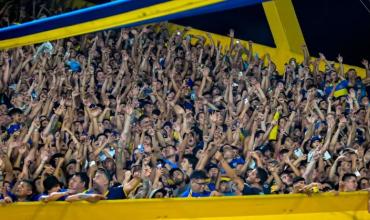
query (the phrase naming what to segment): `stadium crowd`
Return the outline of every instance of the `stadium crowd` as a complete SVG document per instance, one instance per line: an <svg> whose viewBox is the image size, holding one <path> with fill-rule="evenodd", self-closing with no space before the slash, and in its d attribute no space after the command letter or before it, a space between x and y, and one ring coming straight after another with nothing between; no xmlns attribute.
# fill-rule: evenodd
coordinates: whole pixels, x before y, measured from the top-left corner
<svg viewBox="0 0 370 220"><path fill-rule="evenodd" d="M188 28L170 33L165 23L101 32L0 52L0 170L1 202L8 203L19 201L75 201L84 200L92 202L107 199L193 197L304 193L308 194L333 191L346 192L369 189L370 185L370 113L368 92L365 81L370 77L368 60L362 61L368 78L362 80L353 69L344 72L342 56L337 57L339 65L327 60L322 53L318 59L310 59L307 48L302 47L305 57L301 63L291 58L285 66L285 71L279 73L269 54L259 57L253 51L253 42L243 45L234 39L234 32L230 31L230 45L225 49L208 34L208 38L187 34ZM319 70L319 63L325 63L325 72Z"/></svg>

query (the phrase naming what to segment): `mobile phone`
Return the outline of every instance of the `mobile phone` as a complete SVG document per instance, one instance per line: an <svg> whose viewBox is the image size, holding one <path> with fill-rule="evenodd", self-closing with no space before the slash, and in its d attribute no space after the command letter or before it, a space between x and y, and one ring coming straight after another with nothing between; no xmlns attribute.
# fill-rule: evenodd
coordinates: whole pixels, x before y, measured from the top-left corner
<svg viewBox="0 0 370 220"><path fill-rule="evenodd" d="M139 144L137 148L138 148L138 149L141 154L144 153L144 148L143 144Z"/></svg>
<svg viewBox="0 0 370 220"><path fill-rule="evenodd" d="M192 91L190 96L191 100L195 101L196 100L196 96L195 91Z"/></svg>
<svg viewBox="0 0 370 220"><path fill-rule="evenodd" d="M89 164L89 167L91 167L97 164L96 163L95 161L91 161Z"/></svg>
<svg viewBox="0 0 370 220"><path fill-rule="evenodd" d="M327 151L326 151L323 156L324 161L325 160L327 160L331 159L331 156L329 152Z"/></svg>
<svg viewBox="0 0 370 220"><path fill-rule="evenodd" d="M361 175L357 169L354 173L356 176L356 177L360 177Z"/></svg>
<svg viewBox="0 0 370 220"><path fill-rule="evenodd" d="M275 160L271 160L273 161L270 161L270 164L274 166L280 165L279 164L279 162Z"/></svg>
<svg viewBox="0 0 370 220"><path fill-rule="evenodd" d="M37 97L37 93L33 90L31 94L31 97L34 99L38 98Z"/></svg>
<svg viewBox="0 0 370 220"><path fill-rule="evenodd" d="M246 104L249 102L248 98L245 98L244 101L245 105Z"/></svg>
<svg viewBox="0 0 370 220"><path fill-rule="evenodd" d="M256 164L254 160L251 160L250 164L249 165L250 170L251 169L255 169L256 168Z"/></svg>
<svg viewBox="0 0 370 220"><path fill-rule="evenodd" d="M303 154L302 150L299 148L298 148L294 150L294 153L297 158L301 157Z"/></svg>
<svg viewBox="0 0 370 220"><path fill-rule="evenodd" d="M312 158L313 160L313 151L311 151L308 153L307 160L308 163L311 162Z"/></svg>

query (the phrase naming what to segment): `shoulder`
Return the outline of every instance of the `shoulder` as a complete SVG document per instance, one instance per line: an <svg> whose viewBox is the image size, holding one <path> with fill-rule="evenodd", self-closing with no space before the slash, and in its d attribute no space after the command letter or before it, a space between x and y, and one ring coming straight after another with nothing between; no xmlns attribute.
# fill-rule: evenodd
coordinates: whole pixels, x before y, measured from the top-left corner
<svg viewBox="0 0 370 220"><path fill-rule="evenodd" d="M91 189L85 191L81 194L94 194L94 191Z"/></svg>

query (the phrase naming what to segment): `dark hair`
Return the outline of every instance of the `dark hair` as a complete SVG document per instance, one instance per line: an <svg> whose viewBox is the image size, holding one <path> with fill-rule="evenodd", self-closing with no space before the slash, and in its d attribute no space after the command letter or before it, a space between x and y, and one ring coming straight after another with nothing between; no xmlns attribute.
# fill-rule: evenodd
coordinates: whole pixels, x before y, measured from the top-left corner
<svg viewBox="0 0 370 220"><path fill-rule="evenodd" d="M257 172L257 175L260 180L260 184L264 184L264 183L267 179L268 178L268 174L267 174L266 170L260 167L258 167L256 168Z"/></svg>
<svg viewBox="0 0 370 220"><path fill-rule="evenodd" d="M31 180L23 179L25 180L20 181L26 183L31 189L33 193L34 191L34 185L32 181Z"/></svg>
<svg viewBox="0 0 370 220"><path fill-rule="evenodd" d="M108 138L108 136L104 133L102 133L98 135L97 136L95 140L98 140L100 136L105 136L103 137Z"/></svg>
<svg viewBox="0 0 370 220"><path fill-rule="evenodd" d="M12 116L16 114L23 114L23 111L21 109L17 108L15 108L11 109L8 113L8 115Z"/></svg>
<svg viewBox="0 0 370 220"><path fill-rule="evenodd" d="M45 192L46 193L53 188L57 186L60 186L60 182L59 181L55 176L51 175L49 176L48 176L44 179L43 184Z"/></svg>
<svg viewBox="0 0 370 220"><path fill-rule="evenodd" d="M169 172L169 174L172 178L175 171L180 171L182 173L184 172L179 168L172 168Z"/></svg>
<svg viewBox="0 0 370 220"><path fill-rule="evenodd" d="M305 183L305 179L303 177L299 176L298 176L294 178L293 179L292 183L293 181L293 185L301 181L304 181Z"/></svg>
<svg viewBox="0 0 370 220"><path fill-rule="evenodd" d="M195 169L196 164L198 163L198 159L192 154L186 154L182 157L186 159L187 159L190 164L191 164L193 169Z"/></svg>
<svg viewBox="0 0 370 220"><path fill-rule="evenodd" d="M163 188L153 191L153 194L149 197L151 198L155 198L155 195L159 193L162 193L164 197L165 196L167 195L167 191Z"/></svg>
<svg viewBox="0 0 370 220"><path fill-rule="evenodd" d="M307 86L307 90L313 89L317 89L317 86L315 84Z"/></svg>
<svg viewBox="0 0 370 220"><path fill-rule="evenodd" d="M106 177L109 183L111 181L111 177L109 173L106 169L102 168L98 168L97 172L103 173Z"/></svg>
<svg viewBox="0 0 370 220"><path fill-rule="evenodd" d="M193 171L193 172L190 177L191 181L193 179L207 179L208 177L205 171L201 170L197 170Z"/></svg>
<svg viewBox="0 0 370 220"><path fill-rule="evenodd" d="M352 173L347 173L343 175L342 180L343 181L348 181L351 177L355 177L353 178L357 179L356 175Z"/></svg>
<svg viewBox="0 0 370 220"><path fill-rule="evenodd" d="M162 112L158 109L154 109L152 112L152 114L159 116L161 113Z"/></svg>
<svg viewBox="0 0 370 220"><path fill-rule="evenodd" d="M218 170L218 168L217 164L211 163L210 163L206 166L206 170L209 172L212 168L217 168Z"/></svg>
<svg viewBox="0 0 370 220"><path fill-rule="evenodd" d="M24 179L24 180L19 181L25 183L26 183L31 190L31 195L27 196L27 198L29 201L33 198L32 197L35 193L36 192L37 192L35 185L31 180Z"/></svg>
<svg viewBox="0 0 370 220"><path fill-rule="evenodd" d="M361 177L363 178L360 178L358 182L360 183L362 180L366 180L369 181L369 178L365 177Z"/></svg>
<svg viewBox="0 0 370 220"><path fill-rule="evenodd" d="M261 130L258 130L256 131L255 136L256 138L261 137L259 136L265 134L265 131L260 129Z"/></svg>
<svg viewBox="0 0 370 220"><path fill-rule="evenodd" d="M283 149L281 150L280 150L279 154L284 154L289 153L289 150L287 149Z"/></svg>
<svg viewBox="0 0 370 220"><path fill-rule="evenodd" d="M89 185L89 182L90 180L86 172L78 172L74 174L76 176L80 178L81 182L85 183L84 184L85 189L88 189Z"/></svg>
<svg viewBox="0 0 370 220"><path fill-rule="evenodd" d="M55 159L59 158L63 158L64 156L64 154L58 153L54 154L53 154L50 159L49 162L49 164L55 168L56 168L57 165Z"/></svg>

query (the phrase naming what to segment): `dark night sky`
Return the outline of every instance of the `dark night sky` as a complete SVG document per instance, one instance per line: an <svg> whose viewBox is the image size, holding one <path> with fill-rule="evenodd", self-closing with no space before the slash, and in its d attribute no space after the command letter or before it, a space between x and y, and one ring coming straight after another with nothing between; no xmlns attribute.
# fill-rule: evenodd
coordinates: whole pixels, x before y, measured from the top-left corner
<svg viewBox="0 0 370 220"><path fill-rule="evenodd" d="M328 59L332 60L336 58L339 53L344 57L345 63L361 66L360 61L364 58L370 59L370 13L366 11L360 0L292 0L308 47L312 56L318 56L318 52L323 52ZM261 5L255 5L222 12L213 13L170 21L179 24L184 25L211 32L226 35L231 28L235 30L235 34L237 38L248 40L250 39L255 42L271 46L275 46L273 40L263 9ZM366 5L370 9L370 0L362 0ZM94 1L99 3L99 0Z"/></svg>
<svg viewBox="0 0 370 220"><path fill-rule="evenodd" d="M318 56L318 52L323 52L327 58L332 60L336 58L339 53L344 57L345 63L349 64L360 65L362 58L370 59L370 13L368 13L359 0L292 0L308 47L312 56ZM221 34L227 34L230 27L234 29L238 38L249 40L267 45L274 46L273 39L261 4L237 9L176 20L172 22L184 25L188 25L199 29ZM361 0L366 3L370 9L370 0Z"/></svg>
<svg viewBox="0 0 370 220"><path fill-rule="evenodd" d="M326 55L328 59L334 59L339 52L344 58L345 63L360 65L361 59L364 58L370 59L370 14L361 3L360 0L313 0L307 1L297 0L293 0L297 15L306 41L310 50L311 54L315 55L322 51ZM370 9L370 0L362 0L366 4Z"/></svg>

